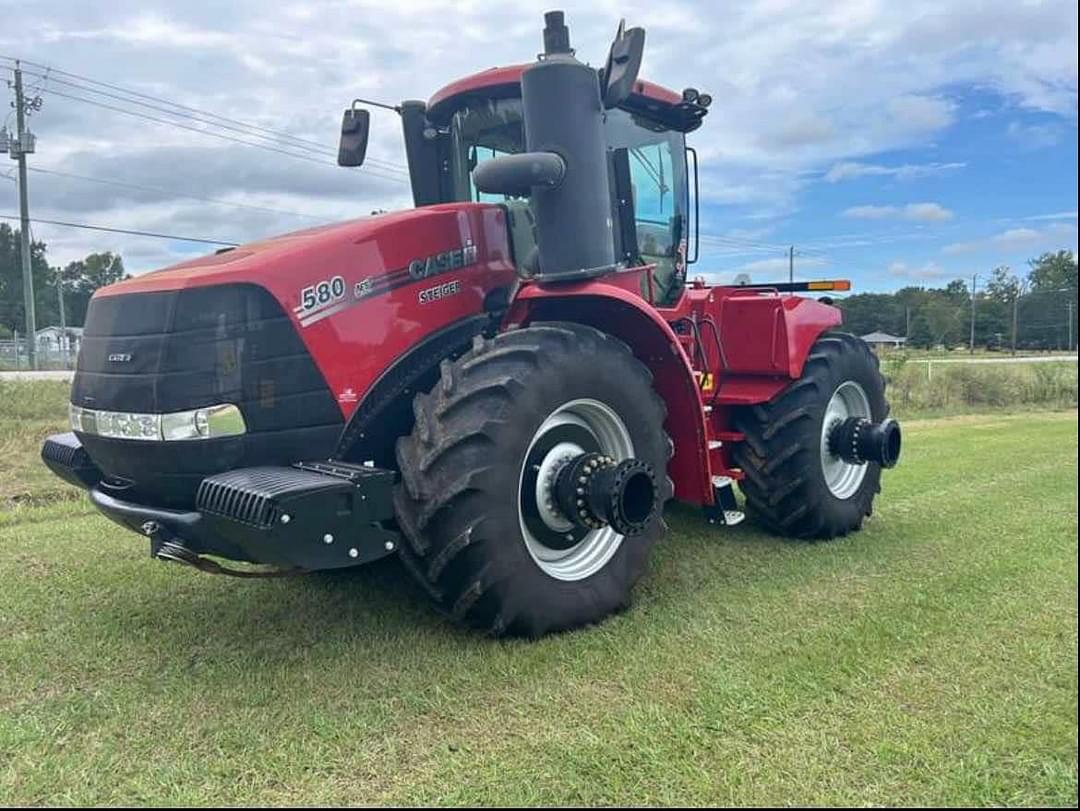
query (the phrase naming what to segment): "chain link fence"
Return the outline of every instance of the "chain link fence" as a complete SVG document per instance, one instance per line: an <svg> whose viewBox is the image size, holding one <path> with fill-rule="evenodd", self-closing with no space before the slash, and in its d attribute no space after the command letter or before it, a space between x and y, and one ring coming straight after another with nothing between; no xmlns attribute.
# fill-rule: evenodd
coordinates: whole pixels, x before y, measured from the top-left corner
<svg viewBox="0 0 1080 811"><path fill-rule="evenodd" d="M77 342L65 343L59 346L54 342L39 342L36 349L36 365L39 370L62 370L74 368L78 349ZM31 368L27 341L23 339L0 339L0 370L7 371L27 370Z"/></svg>

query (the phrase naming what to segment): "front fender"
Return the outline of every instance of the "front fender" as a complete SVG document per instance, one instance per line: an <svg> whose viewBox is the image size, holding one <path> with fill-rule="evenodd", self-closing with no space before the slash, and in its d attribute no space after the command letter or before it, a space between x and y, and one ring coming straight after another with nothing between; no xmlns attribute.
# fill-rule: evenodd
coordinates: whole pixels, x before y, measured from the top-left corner
<svg viewBox="0 0 1080 811"><path fill-rule="evenodd" d="M674 453L669 468L677 499L695 503L712 503L705 415L690 361L670 326L655 309L635 293L602 280L547 287L531 284L523 286L518 292L504 322L506 328L524 327L539 321L571 321L590 325L624 341L635 355L653 374L654 386L667 408L666 430L674 445Z"/></svg>

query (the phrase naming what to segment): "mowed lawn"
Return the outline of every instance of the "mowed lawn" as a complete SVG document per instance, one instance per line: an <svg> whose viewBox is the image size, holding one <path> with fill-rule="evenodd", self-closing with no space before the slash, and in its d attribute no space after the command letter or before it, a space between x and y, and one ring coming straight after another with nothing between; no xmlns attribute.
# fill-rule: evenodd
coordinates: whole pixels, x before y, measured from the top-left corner
<svg viewBox="0 0 1080 811"><path fill-rule="evenodd" d="M529 643L483 639L445 623L392 561L359 570L287 580L233 581L150 560L146 542L117 528L50 479L7 471L0 489L0 804L427 804L1077 804L1077 413L1069 412L959 417L907 423L905 458L887 477L877 511L861 533L832 543L802 544L772 538L749 527L710 530L689 507L670 509L671 536L656 552L630 611L594 629ZM0 412L0 440L8 457L31 464L28 442L62 418L27 407Z"/></svg>

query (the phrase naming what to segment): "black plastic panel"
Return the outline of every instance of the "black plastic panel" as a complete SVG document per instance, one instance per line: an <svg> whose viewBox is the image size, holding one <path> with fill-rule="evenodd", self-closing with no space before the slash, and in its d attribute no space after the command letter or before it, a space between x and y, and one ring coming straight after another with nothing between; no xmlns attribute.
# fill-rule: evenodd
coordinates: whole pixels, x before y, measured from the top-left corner
<svg viewBox="0 0 1080 811"><path fill-rule="evenodd" d="M342 414L322 375L283 309L270 293L257 285L238 284L94 298L90 304L72 392L72 402L89 408L146 413L167 413L223 403L239 405L249 432L242 437L163 443L79 435L88 453L107 476L103 485L123 495L167 506L189 507L202 477L237 467L289 464L298 459L331 455L343 424Z"/></svg>

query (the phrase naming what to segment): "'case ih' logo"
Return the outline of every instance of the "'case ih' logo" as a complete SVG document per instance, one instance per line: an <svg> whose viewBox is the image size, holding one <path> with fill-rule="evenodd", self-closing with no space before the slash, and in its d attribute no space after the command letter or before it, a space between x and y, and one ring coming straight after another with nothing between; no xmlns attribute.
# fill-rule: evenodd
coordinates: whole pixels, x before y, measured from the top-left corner
<svg viewBox="0 0 1080 811"><path fill-rule="evenodd" d="M111 363L130 363L133 357L131 353L115 353L108 355L107 359Z"/></svg>
<svg viewBox="0 0 1080 811"><path fill-rule="evenodd" d="M424 258L418 258L411 261L409 265L409 273L412 278L418 280L430 277L441 273L475 264L478 257L477 247L470 241L460 248L443 252Z"/></svg>

